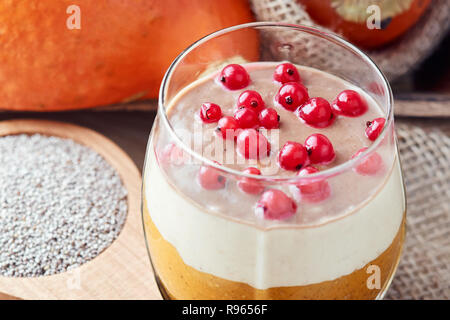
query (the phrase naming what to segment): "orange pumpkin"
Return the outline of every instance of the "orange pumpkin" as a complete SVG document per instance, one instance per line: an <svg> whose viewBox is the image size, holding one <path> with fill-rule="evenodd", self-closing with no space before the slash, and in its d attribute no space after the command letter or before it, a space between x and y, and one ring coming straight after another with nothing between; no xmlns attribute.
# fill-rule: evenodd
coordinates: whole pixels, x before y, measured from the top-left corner
<svg viewBox="0 0 450 320"><path fill-rule="evenodd" d="M31 0L0 1L0 109L39 111L78 109L115 103L141 98L156 98L162 77L172 60L185 48L194 41L211 32L229 26L252 21L252 16L247 0L208 1L202 0L136 0L132 1L110 0L63 0L53 1ZM255 59L258 54L258 43L254 33L244 33L232 43L246 44L248 59ZM67 19L73 19L73 11L65 12L70 5L77 5L80 9L80 29L68 29ZM213 48L215 57L228 56L230 43L225 43L223 47Z"/></svg>
<svg viewBox="0 0 450 320"><path fill-rule="evenodd" d="M304 6L307 12L315 22L332 30L341 34L350 41L361 47L371 49L383 46L393 41L403 34L418 21L432 0L328 0L296 0ZM367 12L368 6L375 4L379 5L382 20L381 23L381 29L371 29L367 28L367 18L372 14Z"/></svg>

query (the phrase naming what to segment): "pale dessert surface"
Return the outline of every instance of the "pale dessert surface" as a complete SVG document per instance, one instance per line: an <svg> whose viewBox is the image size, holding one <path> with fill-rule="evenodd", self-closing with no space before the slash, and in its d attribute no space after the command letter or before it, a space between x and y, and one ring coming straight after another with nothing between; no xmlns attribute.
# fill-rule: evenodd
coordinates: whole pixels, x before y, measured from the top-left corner
<svg viewBox="0 0 450 320"><path fill-rule="evenodd" d="M343 80L332 75L316 69L300 66L298 68L303 83L307 88L310 97L321 97L331 102L342 90L351 89L359 92L368 103L369 109L364 115L354 118L341 116L337 118L331 126L321 129L311 127L301 122L295 113L275 104L274 98L281 85L273 81L273 74L277 64L268 63L252 63L244 65L251 78L251 84L242 90L231 91L224 88L216 81L215 74L192 83L175 97L168 108L168 116L176 132L180 132L180 136L186 137L185 132L192 132L196 129L203 128L203 150L202 154L228 167L242 171L249 166L249 162L236 153L236 161L230 163L214 157L216 139L223 139L213 133L218 123L206 124L202 123L197 114L202 103L209 102L218 104L221 108L224 115L233 116L238 97L244 90L254 90L260 93L267 107L275 108L280 116L280 128L263 131L271 143L272 149L268 158L253 164L262 169L264 175L295 175L297 172L283 170L278 167L276 159L279 150L286 141L293 141L303 143L308 136L314 133L320 133L326 135L335 147L336 157L335 161L326 167L332 167L347 161L358 149L372 144L363 134L366 127L366 122L384 116L377 104L366 94L358 88Z"/></svg>

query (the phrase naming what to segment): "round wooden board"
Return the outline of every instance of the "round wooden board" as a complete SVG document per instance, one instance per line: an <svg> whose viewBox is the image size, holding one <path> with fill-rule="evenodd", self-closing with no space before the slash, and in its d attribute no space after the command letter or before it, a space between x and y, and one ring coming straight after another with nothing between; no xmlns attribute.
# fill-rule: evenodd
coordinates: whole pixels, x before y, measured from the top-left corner
<svg viewBox="0 0 450 320"><path fill-rule="evenodd" d="M126 153L112 141L100 134L92 130L71 124L51 121L25 119L0 122L0 136L22 134L30 134L39 133L45 135L71 139L96 151L117 170L128 192L128 216L121 232L117 239L104 251L94 259L73 270L56 275L30 278L18 278L0 277L0 299L14 298L19 299L162 299L154 279L145 245L140 209L141 197L141 176L138 169Z"/></svg>

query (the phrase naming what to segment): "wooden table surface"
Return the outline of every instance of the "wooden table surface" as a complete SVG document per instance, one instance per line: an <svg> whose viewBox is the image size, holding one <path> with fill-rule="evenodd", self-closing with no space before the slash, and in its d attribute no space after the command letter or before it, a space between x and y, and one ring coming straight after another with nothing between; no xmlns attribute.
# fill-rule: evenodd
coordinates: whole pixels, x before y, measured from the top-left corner
<svg viewBox="0 0 450 320"><path fill-rule="evenodd" d="M0 113L0 120L24 118L47 119L68 122L88 127L97 131L110 138L129 154L141 171L143 165L147 141L156 113L152 111L127 111L101 112L79 111L75 112L47 113ZM450 53L450 34L443 40L439 48L420 65L409 73L391 83L396 97L408 100L414 99L427 100L436 96L445 108L445 113L449 115L450 105L450 61L448 57ZM450 135L450 117L444 119L406 118L396 117L397 121L416 124L426 129L435 127L439 127ZM435 105L418 105L414 108L416 115L422 109L430 109ZM397 111L408 112L407 106L401 105L405 100L397 104Z"/></svg>
<svg viewBox="0 0 450 320"><path fill-rule="evenodd" d="M35 113L0 113L0 120L24 118L46 119L69 122L91 128L109 137L125 150L135 162L138 168L142 170L148 136L156 113L152 111L132 111L97 112L80 111L76 112L50 113L45 114ZM421 64L409 73L391 83L395 96L410 99L423 99L422 92L432 97L437 96L445 96L447 101L442 103L450 110L450 61L448 57L450 53L450 32L442 42L438 49ZM397 121L402 121L419 125L425 128L439 127L450 135L450 117L442 120L414 118L410 119L397 117ZM416 110L430 107L417 106ZM404 106L402 110L408 110Z"/></svg>
<svg viewBox="0 0 450 320"><path fill-rule="evenodd" d="M133 160L139 169L142 170L148 137L156 114L154 111L136 111L102 112L76 111L78 112L44 113L0 113L0 120L28 118L52 120L67 122L87 127L97 131L115 141ZM429 129L437 127L444 131L450 135L450 119L437 119L409 118L397 117L395 121L419 125L425 129Z"/></svg>

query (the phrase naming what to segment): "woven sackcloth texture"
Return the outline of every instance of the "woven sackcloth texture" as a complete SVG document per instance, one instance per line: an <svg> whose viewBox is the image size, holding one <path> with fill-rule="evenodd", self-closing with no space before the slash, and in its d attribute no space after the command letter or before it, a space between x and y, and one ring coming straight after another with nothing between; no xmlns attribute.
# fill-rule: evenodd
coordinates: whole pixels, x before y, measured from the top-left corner
<svg viewBox="0 0 450 320"><path fill-rule="evenodd" d="M385 297L387 299L450 299L450 135L438 129L424 130L418 126L398 121L396 125L398 137L400 155L407 193L407 234L403 252L397 272Z"/></svg>
<svg viewBox="0 0 450 320"><path fill-rule="evenodd" d="M391 81L419 65L421 61L427 57L441 40L450 28L450 1L446 0L434 0L418 23L396 42L381 49L368 52L371 57L378 65ZM253 10L258 21L270 21L290 23L316 27L324 29L313 22L309 16L295 0L251 0ZM322 51L319 45L316 49L311 51L311 56L316 56L320 57L323 52L329 55L329 51ZM330 57L321 57L327 59L333 61ZM339 60L333 60L339 63Z"/></svg>

